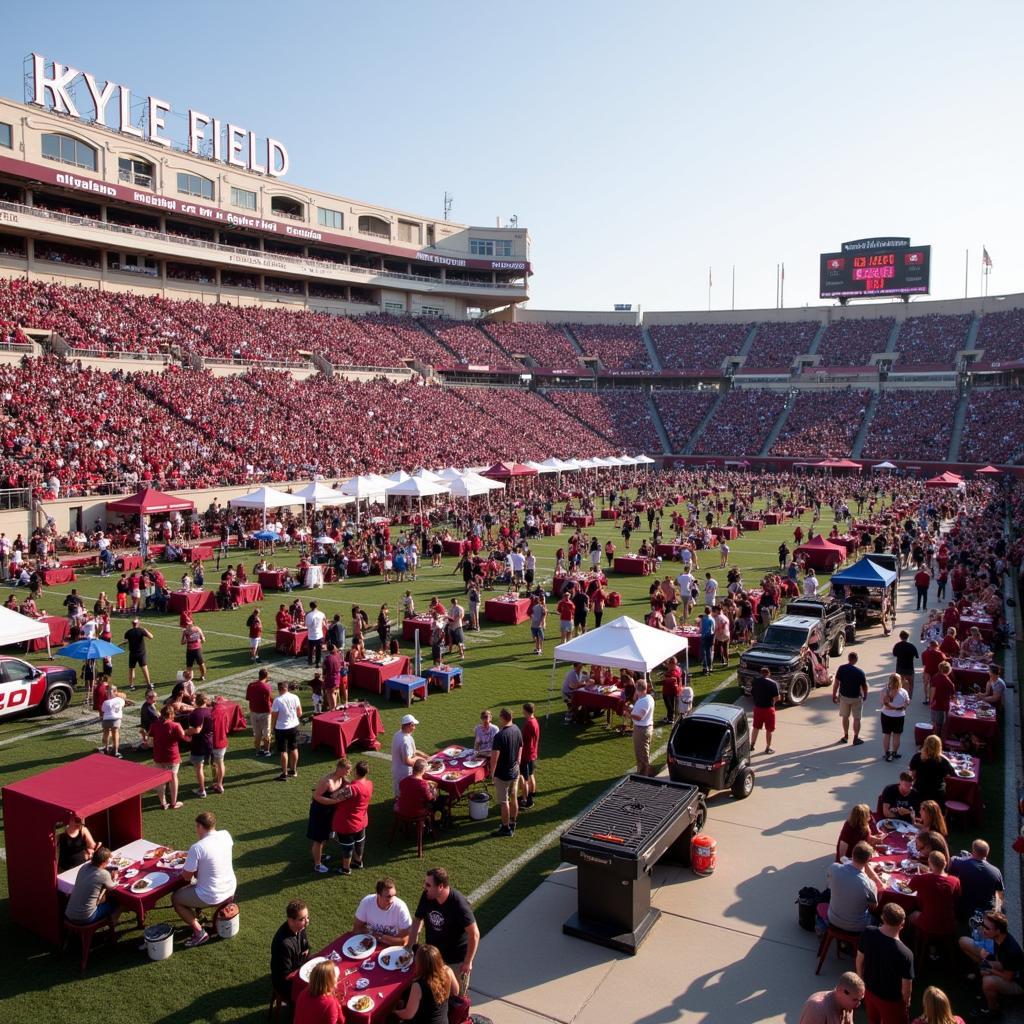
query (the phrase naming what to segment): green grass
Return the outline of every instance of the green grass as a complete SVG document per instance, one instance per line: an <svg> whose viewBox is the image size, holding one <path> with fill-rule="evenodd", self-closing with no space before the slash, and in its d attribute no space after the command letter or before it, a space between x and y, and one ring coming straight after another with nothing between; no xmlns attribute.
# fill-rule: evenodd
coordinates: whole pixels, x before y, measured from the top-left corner
<svg viewBox="0 0 1024 1024"><path fill-rule="evenodd" d="M355 906L383 872L396 878L400 895L414 907L426 866L445 865L459 890L469 894L493 877L508 861L541 841L632 767L631 741L608 732L600 721L583 730L563 725L560 701L552 702L550 719L543 718L549 685L557 695L563 669L552 676L550 654L557 640L557 617L550 613L546 657L534 658L527 624L515 628L483 624L482 636L469 633L464 686L448 695L435 694L417 708L417 743L426 750L469 739L482 709L536 702L542 726L536 807L522 814L514 840L488 839L495 818L471 823L462 804L455 829L429 845L421 862L409 840L386 845L391 822L389 762L369 757L374 789L366 857L369 870L346 877L313 875L305 832L310 788L334 761L329 751L301 748L299 780L286 786L272 783L277 763L254 759L250 735L233 735L227 759L226 793L200 801L193 797L192 769L181 766L184 810L163 813L152 794L144 797L144 836L183 848L193 841L193 817L201 807L211 808L234 838L241 926L239 937L191 951L178 948L170 961L153 965L137 949L137 932L114 950L96 949L85 980L79 980L75 954L58 955L32 934L6 927L0 942L6 977L3 1019L11 1023L68 1018L161 1022L262 1020L268 1000L269 941L290 898L301 897L311 906L311 946L317 948L349 928ZM5 784L92 753L99 730L72 728L34 735L48 720L32 717L2 722L0 754L0 769ZM435 593L445 600L462 590L460 577L451 575L455 560L447 556L441 569L423 566L417 583L383 585L374 577L330 585L314 597L329 616L339 611L347 626L352 602L367 608L372 622L382 601L396 614L405 587L411 588L421 609ZM249 608L197 617L207 636L208 692L240 694L250 679L245 623ZM484 934L522 901L558 863L558 844L554 841L475 907ZM732 545L732 562L742 567L748 586L777 564L778 543L792 540L793 522L749 535ZM162 696L183 664L176 616L146 616L156 639L149 643L151 671ZM621 613L643 618L651 578L611 575L610 585L624 596ZM538 540L539 579L552 576L554 550L565 537ZM112 593L114 579L80 574L77 589L91 601L103 588ZM383 715L385 751L404 709L374 697ZM272 650L272 628L263 664L306 676L305 663L279 657ZM985 772L989 816L1002 812L998 769ZM698 697L725 683L733 670L718 669L711 677L694 679ZM68 587L50 589L41 605L56 612ZM703 556L724 591L725 577L716 551ZM271 624L281 597L270 593L263 604L264 624ZM597 521L596 535L623 543L613 523ZM0 882L0 919L7 920L7 873ZM126 661L115 659L115 682L126 682ZM163 906L146 921L178 920ZM719 699L733 700L736 686L727 684ZM78 703L63 717L84 720ZM658 748L668 736L659 728L653 745ZM125 629L118 619L113 634L116 643ZM299 691L309 711L309 692ZM130 708L124 722L137 721Z"/></svg>

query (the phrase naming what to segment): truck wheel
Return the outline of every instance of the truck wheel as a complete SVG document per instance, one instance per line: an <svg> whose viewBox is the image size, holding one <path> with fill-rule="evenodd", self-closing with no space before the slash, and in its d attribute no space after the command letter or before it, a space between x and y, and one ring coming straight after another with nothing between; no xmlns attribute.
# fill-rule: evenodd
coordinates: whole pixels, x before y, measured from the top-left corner
<svg viewBox="0 0 1024 1024"><path fill-rule="evenodd" d="M810 681L807 675L803 672L798 672L793 676L788 689L786 700L790 706L798 706L804 703L808 696L811 690Z"/></svg>
<svg viewBox="0 0 1024 1024"><path fill-rule="evenodd" d="M693 821L683 834L682 839L681 861L685 867L691 867L690 848L693 837L703 831L707 818L707 807L703 790L698 797L698 802Z"/></svg>
<svg viewBox="0 0 1024 1024"><path fill-rule="evenodd" d="M70 701L70 697L67 691L61 687L56 687L48 691L43 704L43 708L46 714L51 716L59 713L67 707Z"/></svg>
<svg viewBox="0 0 1024 1024"><path fill-rule="evenodd" d="M838 657L842 654L846 644L845 631L840 631L836 636L833 642L830 652L831 656Z"/></svg>
<svg viewBox="0 0 1024 1024"><path fill-rule="evenodd" d="M751 793L754 785L755 777L753 770L748 767L741 770L737 775L731 788L733 797L737 799L746 799Z"/></svg>

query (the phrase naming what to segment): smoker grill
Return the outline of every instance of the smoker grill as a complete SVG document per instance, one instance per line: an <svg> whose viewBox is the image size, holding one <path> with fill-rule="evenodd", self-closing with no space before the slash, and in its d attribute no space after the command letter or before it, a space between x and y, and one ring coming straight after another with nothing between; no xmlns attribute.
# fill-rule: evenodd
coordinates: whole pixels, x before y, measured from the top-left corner
<svg viewBox="0 0 1024 1024"><path fill-rule="evenodd" d="M651 871L663 857L688 864L690 838L704 826L706 808L703 796L695 786L633 774L625 779L561 836L561 859L578 866L578 910L564 923L562 932L633 955L661 913L650 906Z"/></svg>

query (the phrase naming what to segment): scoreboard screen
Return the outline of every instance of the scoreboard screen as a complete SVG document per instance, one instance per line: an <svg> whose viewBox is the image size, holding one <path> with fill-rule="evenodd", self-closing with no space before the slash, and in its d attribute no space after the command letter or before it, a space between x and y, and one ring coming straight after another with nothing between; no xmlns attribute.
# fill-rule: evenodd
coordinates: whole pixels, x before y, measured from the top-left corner
<svg viewBox="0 0 1024 1024"><path fill-rule="evenodd" d="M911 295L929 293L930 257L930 246L912 246L908 239L891 239L887 241L867 240L844 243L842 252L822 254L820 258L820 298L840 298Z"/></svg>

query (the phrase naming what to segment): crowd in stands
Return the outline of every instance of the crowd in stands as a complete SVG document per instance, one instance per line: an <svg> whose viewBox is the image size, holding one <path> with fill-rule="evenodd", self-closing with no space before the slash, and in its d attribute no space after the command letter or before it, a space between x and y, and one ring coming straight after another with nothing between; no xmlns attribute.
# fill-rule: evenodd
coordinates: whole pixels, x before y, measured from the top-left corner
<svg viewBox="0 0 1024 1024"><path fill-rule="evenodd" d="M743 369L760 368L790 367L796 356L808 352L821 325L816 321L796 321L792 322L759 322L750 350L743 363Z"/></svg>
<svg viewBox="0 0 1024 1024"><path fill-rule="evenodd" d="M720 394L717 390L674 390L653 390L652 396L669 440L671 452L679 454L684 452L690 438Z"/></svg>
<svg viewBox="0 0 1024 1024"><path fill-rule="evenodd" d="M971 314L948 315L944 314L933 314L925 316L909 317L901 327L894 347L899 354L896 365L931 365L952 368L955 364L957 352L966 348L967 335L972 319Z"/></svg>
<svg viewBox="0 0 1024 1024"><path fill-rule="evenodd" d="M997 313L987 313L981 317L976 341L972 347L985 350L981 362L985 364L1014 362L1024 360L1024 307Z"/></svg>
<svg viewBox="0 0 1024 1024"><path fill-rule="evenodd" d="M964 427L958 457L960 461L1003 463L1013 461L1019 463L1024 457L1024 391L1003 389L972 389L969 396Z"/></svg>
<svg viewBox="0 0 1024 1024"><path fill-rule="evenodd" d="M866 459L897 457L913 459L945 460L948 456L958 395L953 390L890 390L882 393L866 437L861 456Z"/></svg>
<svg viewBox="0 0 1024 1024"><path fill-rule="evenodd" d="M697 440L693 450L693 454L739 455L744 454L755 455L760 452L788 397L786 392L780 391L733 389L725 394L705 430Z"/></svg>
<svg viewBox="0 0 1024 1024"><path fill-rule="evenodd" d="M885 351L895 322L893 317L880 317L863 319L846 318L834 320L827 327L818 346L817 353L821 358L821 366L869 366L871 354Z"/></svg>
<svg viewBox="0 0 1024 1024"><path fill-rule="evenodd" d="M615 451L642 451L646 453L662 453L663 446L649 410L645 394L639 389L593 391L553 390L547 392L547 397L554 405L580 420Z"/></svg>
<svg viewBox="0 0 1024 1024"><path fill-rule="evenodd" d="M512 322L489 322L481 328L506 351L512 354L523 354L535 360L540 367L559 368L576 368L579 364L579 354L561 326L544 323Z"/></svg>
<svg viewBox="0 0 1024 1024"><path fill-rule="evenodd" d="M638 370L650 370L651 366L640 327L631 325L581 324L570 324L569 328L586 354L598 357L603 366L609 369Z"/></svg>
<svg viewBox="0 0 1024 1024"><path fill-rule="evenodd" d="M781 430L769 454L802 458L835 457L848 457L861 424L870 398L870 391L848 389L840 391L818 392L798 392Z"/></svg>
<svg viewBox="0 0 1024 1024"><path fill-rule="evenodd" d="M484 365L499 369L523 369L512 359L489 337L474 324L465 322L435 319L421 318L420 322L443 342L453 352L457 363Z"/></svg>
<svg viewBox="0 0 1024 1024"><path fill-rule="evenodd" d="M726 323L716 324L693 323L655 325L649 328L649 334L665 370L689 370L720 371L725 358L739 353L753 325L748 323Z"/></svg>

